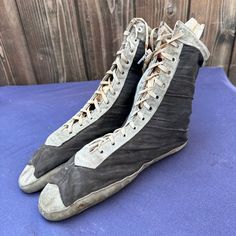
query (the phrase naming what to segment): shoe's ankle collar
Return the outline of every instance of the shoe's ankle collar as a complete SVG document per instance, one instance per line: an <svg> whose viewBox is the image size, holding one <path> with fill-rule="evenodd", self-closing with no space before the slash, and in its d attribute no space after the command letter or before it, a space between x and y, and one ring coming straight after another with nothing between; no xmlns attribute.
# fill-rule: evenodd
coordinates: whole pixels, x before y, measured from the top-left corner
<svg viewBox="0 0 236 236"><path fill-rule="evenodd" d="M206 62L210 55L209 51L202 41L200 41L200 40L193 31L186 26L183 22L179 21L177 21L174 29L174 33L172 34L176 35L180 33L184 34L183 35L179 40L181 42L186 45L192 46L198 49L201 53L204 59Z"/></svg>

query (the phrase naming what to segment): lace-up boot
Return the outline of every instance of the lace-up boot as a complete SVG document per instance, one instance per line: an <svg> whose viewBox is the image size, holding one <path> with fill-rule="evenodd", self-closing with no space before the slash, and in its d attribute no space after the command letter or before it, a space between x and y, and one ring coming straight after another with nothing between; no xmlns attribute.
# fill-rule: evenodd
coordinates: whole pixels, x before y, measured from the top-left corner
<svg viewBox="0 0 236 236"><path fill-rule="evenodd" d="M41 146L26 166L19 178L19 185L22 190L26 192L33 192L39 190L45 186L51 176L57 172L63 165L70 158L85 145L91 141L105 134L113 131L121 126L127 118L132 106L137 85L142 75L142 70L143 66L142 59L148 50L149 34L151 31L146 22L140 18L134 18L129 24L127 28L124 32L124 38L120 50L118 50L116 58L109 71L107 71L98 88L90 99L80 111L73 117L48 137L44 145Z"/></svg>
<svg viewBox="0 0 236 236"><path fill-rule="evenodd" d="M187 142L187 133L190 116L196 76L199 68L209 56L209 52L203 43L199 39L205 26L198 24L196 20L192 19L185 24L179 21L177 22L173 31L167 25L162 23L159 29L157 42L155 51L152 54L152 59L140 82L135 98L134 105L126 123L120 128L109 134L97 139L83 147L69 162L67 168L62 169L58 174L54 176L53 181L45 187L40 196L39 203L39 210L44 217L50 220L59 220L67 218L82 211L91 206L107 198L121 189L135 179L141 171L155 162L163 158L175 153L183 148Z"/></svg>

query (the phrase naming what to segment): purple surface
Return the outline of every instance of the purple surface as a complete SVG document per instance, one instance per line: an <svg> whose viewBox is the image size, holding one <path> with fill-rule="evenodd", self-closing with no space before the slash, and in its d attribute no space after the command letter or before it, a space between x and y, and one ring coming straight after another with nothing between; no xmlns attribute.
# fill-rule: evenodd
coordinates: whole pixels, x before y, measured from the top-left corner
<svg viewBox="0 0 236 236"><path fill-rule="evenodd" d="M29 86L0 87L0 204L0 235L125 235L199 235L236 235L236 88L229 82L222 69L218 68L205 68L200 71L197 83L189 136L189 143L183 151L159 162L147 169L131 184L119 193L102 203L71 219L61 222L48 222L41 217L37 209L38 193L30 195L20 191L17 184L18 176L36 148L40 145L51 132L74 114L85 103L97 86L98 81L75 83Z"/></svg>

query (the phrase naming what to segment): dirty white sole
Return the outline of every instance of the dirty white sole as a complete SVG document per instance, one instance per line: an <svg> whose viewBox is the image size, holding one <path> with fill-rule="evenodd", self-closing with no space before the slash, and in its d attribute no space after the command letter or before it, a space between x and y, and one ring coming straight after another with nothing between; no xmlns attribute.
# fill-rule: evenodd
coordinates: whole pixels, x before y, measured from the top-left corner
<svg viewBox="0 0 236 236"><path fill-rule="evenodd" d="M77 200L72 204L69 206L64 208L63 210L51 212L49 213L44 211L41 206L40 199L39 200L39 204L38 206L41 213L47 220L56 221L66 219L72 216L80 213L90 207L106 199L120 190L134 180L140 172L141 172L146 168L152 164L162 159L179 151L183 148L184 148L187 143L187 142L182 145L158 157L153 160L142 165L142 167L137 171L131 175L126 177L125 178L110 185L99 190L93 192Z"/></svg>

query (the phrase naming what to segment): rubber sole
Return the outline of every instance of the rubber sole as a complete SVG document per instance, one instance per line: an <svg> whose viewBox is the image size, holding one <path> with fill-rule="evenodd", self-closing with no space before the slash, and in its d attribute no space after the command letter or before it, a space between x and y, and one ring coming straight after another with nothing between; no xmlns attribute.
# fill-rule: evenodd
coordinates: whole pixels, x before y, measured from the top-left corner
<svg viewBox="0 0 236 236"><path fill-rule="evenodd" d="M39 201L39 205L38 205L40 213L48 220L53 221L57 221L66 219L72 216L80 213L90 207L106 199L117 192L123 188L135 179L138 175L138 174L151 165L160 160L179 151L184 148L187 143L187 142L182 145L158 157L153 160L142 165L142 167L137 171L131 175L126 177L125 178L97 191L93 192L86 196L77 200L72 204L61 211L50 212L50 213L44 211L40 206L40 198Z"/></svg>

